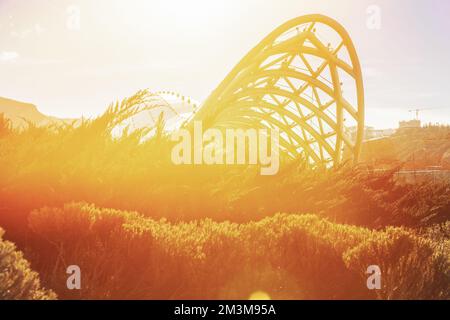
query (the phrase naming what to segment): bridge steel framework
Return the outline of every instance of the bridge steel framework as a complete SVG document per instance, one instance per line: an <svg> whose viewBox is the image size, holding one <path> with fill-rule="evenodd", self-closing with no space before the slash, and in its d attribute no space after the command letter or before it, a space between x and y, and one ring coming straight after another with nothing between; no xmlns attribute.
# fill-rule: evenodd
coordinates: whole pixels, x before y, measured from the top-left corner
<svg viewBox="0 0 450 320"><path fill-rule="evenodd" d="M204 128L277 128L280 132L280 147L293 159L303 158L313 165L324 165L330 166L338 164L344 159L343 150L356 163L360 152L364 129L364 96L362 75L360 64L355 48L349 35L341 25L333 19L320 15L308 15L293 19L282 25L267 36L242 59L211 94L195 114L190 121L201 120ZM353 132L347 129L353 124Z"/></svg>

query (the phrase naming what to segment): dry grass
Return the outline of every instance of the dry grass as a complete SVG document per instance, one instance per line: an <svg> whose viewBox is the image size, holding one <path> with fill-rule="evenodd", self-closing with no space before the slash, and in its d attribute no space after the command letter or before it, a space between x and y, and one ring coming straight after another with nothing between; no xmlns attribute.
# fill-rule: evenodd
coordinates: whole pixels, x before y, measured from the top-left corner
<svg viewBox="0 0 450 320"><path fill-rule="evenodd" d="M278 298L449 298L448 247L448 226L450 205L449 184L397 185L391 172L375 175L360 168L310 169L302 163L283 163L279 175L262 178L257 167L175 166L170 159L172 143L162 129L164 123L158 122L157 127L132 131L126 129L121 137L112 138L111 131L142 109L154 108L151 94L142 90L133 97L111 105L100 118L62 126L37 127L30 124L27 130L13 131L4 118L0 117L0 224L39 272L45 285L53 289L63 298L247 298L252 291L263 290ZM364 272L368 264L378 264L387 272L383 290L376 293L366 289ZM83 270L83 290L69 293L65 288L66 266L77 263ZM151 139L145 139L152 128L156 133Z"/></svg>

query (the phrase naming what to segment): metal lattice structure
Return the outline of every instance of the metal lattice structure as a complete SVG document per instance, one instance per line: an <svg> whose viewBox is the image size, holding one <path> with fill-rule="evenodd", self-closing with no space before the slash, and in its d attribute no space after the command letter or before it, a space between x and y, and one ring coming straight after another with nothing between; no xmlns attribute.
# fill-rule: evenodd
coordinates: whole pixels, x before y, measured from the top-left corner
<svg viewBox="0 0 450 320"><path fill-rule="evenodd" d="M227 128L277 128L280 132L280 147L292 158L305 158L312 164L334 165L343 160L343 149L357 161L361 146L364 128L364 102L363 85L360 65L355 48L348 34L342 26L332 19L321 15L308 15L291 20L272 32L244 57L207 99L192 120L201 120L204 127ZM353 132L348 130L352 126Z"/></svg>

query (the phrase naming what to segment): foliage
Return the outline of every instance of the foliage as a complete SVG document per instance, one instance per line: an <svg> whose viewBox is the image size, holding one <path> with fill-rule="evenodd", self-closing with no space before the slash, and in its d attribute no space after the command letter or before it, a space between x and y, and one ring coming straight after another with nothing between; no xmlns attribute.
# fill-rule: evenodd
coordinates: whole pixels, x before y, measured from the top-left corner
<svg viewBox="0 0 450 320"><path fill-rule="evenodd" d="M58 126L37 127L30 122L27 130L13 131L4 119L0 117L0 225L8 231L8 238L24 251L46 286L53 289L63 298L246 298L254 290L266 290L275 298L449 298L448 261L448 224L450 211L449 182L431 182L410 185L397 183L394 170L376 173L361 167L309 168L304 162L282 163L281 170L276 176L260 176L257 166L175 166L170 159L173 143L164 131L164 123L159 121L156 128L134 130L125 127L119 136L112 134L125 121L141 111L153 108L150 92L141 91L134 96L111 105L104 114L96 119ZM368 291L365 285L365 268L376 261L387 270L389 284L379 292ZM65 267L75 263L82 268L83 285L81 291L67 291ZM413 265L419 265L425 271L419 274Z"/></svg>
<svg viewBox="0 0 450 320"><path fill-rule="evenodd" d="M5 117L3 113L0 113L0 138L3 136L5 136L11 132L11 124L9 120Z"/></svg>
<svg viewBox="0 0 450 320"><path fill-rule="evenodd" d="M165 218L175 222L209 217L218 221L245 222L273 215L277 212L313 212L341 223L347 223L379 228L389 225L418 227L447 221L450 213L449 184L432 182L412 185L398 185L395 180L395 170L374 174L362 168L345 166L333 169L311 169L302 162L282 164L281 171L276 176L260 177L258 168L241 166L175 166L170 159L173 143L160 127L149 139L150 128L132 131L125 128L122 136L114 137L110 133L124 121L143 109L155 107L147 104L152 95L144 90L132 97L111 105L104 114L96 119L62 126L37 127L30 124L29 129L0 138L0 201L5 214L0 216L0 224L8 228L9 234L17 234L20 242L28 213L33 209L48 205L60 205L72 201L86 201L104 207L138 211L147 216L158 219Z"/></svg>
<svg viewBox="0 0 450 320"><path fill-rule="evenodd" d="M208 219L186 223L172 224L164 220L158 221L141 216L137 213L98 208L84 203L70 203L61 208L45 208L33 211L30 217L30 227L42 239L33 241L33 250L40 253L39 270L45 277L45 282L57 291L62 298L105 298L176 299L189 298L214 299L218 298L245 299L254 291L263 290L276 299L285 298L293 299L374 298L376 293L367 289L365 270L369 264L378 264L383 271L383 290L377 295L381 298L413 298L450 299L448 254L430 240L417 236L411 231L399 228L389 228L384 231L372 231L359 227L336 224L313 215L278 214L260 221L241 224L226 222L218 223ZM66 289L64 269L68 263L76 262L82 270L83 287L81 291L74 293Z"/></svg>
<svg viewBox="0 0 450 320"><path fill-rule="evenodd" d="M439 244L431 240L422 238L404 229L389 227L384 234L374 233L370 240L359 245L345 253L344 259L349 269L363 271L365 267L374 264L378 265L382 271L383 290L376 291L377 297L381 299L448 299L450 286L450 247L448 243ZM361 278L368 277L361 272Z"/></svg>
<svg viewBox="0 0 450 320"><path fill-rule="evenodd" d="M0 300L26 300L33 299L42 300L55 299L56 295L52 291L44 289L41 287L38 274L30 269L30 265L28 261L24 259L23 254L19 251L17 251L15 245L8 241L2 239L4 232L0 227Z"/></svg>

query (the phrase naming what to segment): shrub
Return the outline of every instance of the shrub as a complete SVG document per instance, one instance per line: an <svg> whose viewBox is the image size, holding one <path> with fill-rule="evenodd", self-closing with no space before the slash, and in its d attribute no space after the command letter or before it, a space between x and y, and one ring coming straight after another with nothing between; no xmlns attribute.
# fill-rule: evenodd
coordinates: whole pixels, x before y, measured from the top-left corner
<svg viewBox="0 0 450 320"><path fill-rule="evenodd" d="M379 266L382 272L382 290L376 290L377 297L381 299L450 299L450 255L449 246L435 244L429 239L419 237L401 228L389 228L383 233L374 233L369 241L364 242L345 253L344 258L347 266L360 274L362 278L368 278L365 274L367 266L375 264Z"/></svg>
<svg viewBox="0 0 450 320"><path fill-rule="evenodd" d="M448 278L444 258L450 255L441 249L448 242L449 182L401 185L395 181L395 170L375 174L361 167L311 168L302 161L283 164L276 176L262 177L255 166L174 166L170 158L173 142L164 134L160 120L152 138L146 136L152 128L131 132L126 129L121 137L110 134L142 109L152 108L150 92L140 91L135 96L112 105L99 118L61 126L38 127L30 124L25 130L11 130L9 122L0 117L0 223L8 232L9 239L22 249L39 272L44 285L55 289L62 298L235 298L244 298L255 289L266 289L275 297L292 298L371 298L375 293L367 291L361 277L365 264L377 261L389 270L388 282L395 287L387 287L377 296L391 298L406 297L409 286L420 297L448 297ZM82 268L84 283L81 291L67 291L65 267L76 263ZM424 275L428 284L421 284L421 274L411 271L419 280L413 285L414 277L406 273L417 259L423 259L424 268L431 268ZM390 229L383 231L388 226L401 226L415 229ZM401 255L394 255L398 246L404 248ZM75 203L64 205L72 201L83 201L97 205ZM407 261L398 269L397 260ZM448 135L448 128L443 131L437 135ZM304 215L312 211L316 216ZM96 206L116 209L100 209Z"/></svg>
<svg viewBox="0 0 450 320"><path fill-rule="evenodd" d="M30 125L24 130L13 130L0 140L0 201L4 214L0 215L0 223L19 246L28 232L26 228L28 214L31 210L45 206L60 206L71 201L85 201L103 207L109 207L124 210L134 210L154 219L166 218L172 222L197 220L209 217L217 221L249 222L273 215L278 212L297 213L314 213L337 222L381 229L389 225L415 227L427 226L447 221L450 204L448 195L449 183L431 183L424 185L411 185L401 186L396 183L394 170L378 174L371 173L364 169L346 166L330 169L318 168L312 169L302 161L283 163L278 174L270 177L262 177L255 166L175 166L171 160L171 151L174 144L161 130L156 130L158 134L148 139L149 128L132 132L125 130L123 136L112 136L111 132L128 121L141 109L150 108L148 101L152 97L148 91L142 91L127 99L110 106L102 116L92 120L85 120L59 127L38 127ZM7 126L0 118L0 131Z"/></svg>
<svg viewBox="0 0 450 320"><path fill-rule="evenodd" d="M8 241L2 239L4 232L0 227L0 300L26 300L33 299L42 300L55 299L56 295L52 291L44 289L41 287L38 274L30 269L30 265L28 261L24 259L23 254L19 251L17 251L15 245Z"/></svg>
<svg viewBox="0 0 450 320"><path fill-rule="evenodd" d="M310 299L387 298L391 299L416 297L425 298L449 298L447 254L441 248L405 229L390 228L385 231L373 231L359 227L340 225L313 215L278 214L260 221L241 224L226 222L219 223L208 219L198 221L172 224L164 220L157 221L142 216L137 213L98 208L84 203L70 203L61 208L45 208L33 211L30 217L30 227L40 237L32 242L32 251L39 254L36 258L38 269L45 277L45 283L54 288L61 298L124 299L134 298L145 299L246 299L252 292L262 290L268 292L273 298ZM381 292L368 291L364 271L370 264L378 264L383 269L383 282L388 284ZM82 289L74 294L65 288L65 268L70 264L80 265L82 272Z"/></svg>
<svg viewBox="0 0 450 320"><path fill-rule="evenodd" d="M166 287L171 288L170 284L166 283L172 281L164 269L167 264L175 266L176 262L171 259L170 255L154 241L151 234L141 237L134 233L128 232L122 227L126 218L130 221L138 218L136 213L121 212L117 210L99 209L91 205L83 204L67 204L62 209L52 208L46 208L32 212L29 218L31 229L40 236L33 244L33 251L36 255L36 264L43 275L43 280L58 292L61 298L112 299L125 297L132 299L144 298L149 294L153 294L159 298L168 298L165 294ZM66 268L73 264L78 265L82 272L82 290L69 291L66 286ZM145 272L151 268L152 273Z"/></svg>

